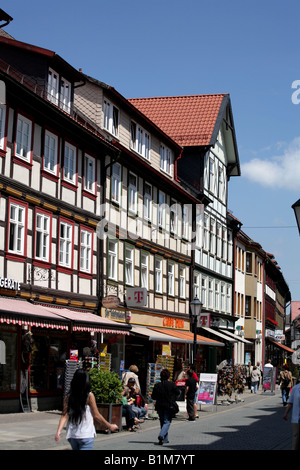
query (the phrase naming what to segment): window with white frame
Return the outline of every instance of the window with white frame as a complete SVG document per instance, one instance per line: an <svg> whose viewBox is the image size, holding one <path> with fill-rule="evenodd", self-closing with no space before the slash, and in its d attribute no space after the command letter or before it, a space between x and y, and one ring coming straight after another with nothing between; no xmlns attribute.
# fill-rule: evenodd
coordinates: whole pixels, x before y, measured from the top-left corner
<svg viewBox="0 0 300 470"><path fill-rule="evenodd" d="M226 299L225 284L223 283L221 283L221 294L220 292L221 297L220 310L224 312L225 312L226 308Z"/></svg>
<svg viewBox="0 0 300 470"><path fill-rule="evenodd" d="M148 160L150 160L150 145L151 147L150 135L147 131L133 121L131 123L131 148Z"/></svg>
<svg viewBox="0 0 300 470"><path fill-rule="evenodd" d="M215 221L211 216L210 221L210 252L211 254L215 254Z"/></svg>
<svg viewBox="0 0 300 470"><path fill-rule="evenodd" d="M174 263L169 262L168 265L168 295L170 296L174 296L175 294L175 267Z"/></svg>
<svg viewBox="0 0 300 470"><path fill-rule="evenodd" d="M170 230L173 235L176 235L177 233L178 215L178 206L177 202L173 199L171 200L170 215Z"/></svg>
<svg viewBox="0 0 300 470"><path fill-rule="evenodd" d="M217 249L216 251L217 257L221 258L222 252L222 228L221 224L217 223L216 237L217 241Z"/></svg>
<svg viewBox="0 0 300 470"><path fill-rule="evenodd" d="M89 192L93 194L95 194L96 184L96 163L95 158L90 155L86 154L84 156L84 189Z"/></svg>
<svg viewBox="0 0 300 470"><path fill-rule="evenodd" d="M214 192L215 173L214 168L214 162L213 158L210 157L208 160L209 164L209 190L212 192Z"/></svg>
<svg viewBox="0 0 300 470"><path fill-rule="evenodd" d="M225 174L225 169L223 166L219 165L218 170L218 198L223 201L224 201L225 191L225 179L224 172Z"/></svg>
<svg viewBox="0 0 300 470"><path fill-rule="evenodd" d="M134 282L134 248L132 247L126 246L125 249L125 281L126 285L128 285L133 286Z"/></svg>
<svg viewBox="0 0 300 470"><path fill-rule="evenodd" d="M167 147L162 144L160 146L160 166L161 170L162 170L168 174L171 174L172 154L171 150Z"/></svg>
<svg viewBox="0 0 300 470"><path fill-rule="evenodd" d="M70 224L64 221L60 221L60 226L59 249L59 265L64 267L71 268L72 266L73 252L72 254L73 232L73 225Z"/></svg>
<svg viewBox="0 0 300 470"><path fill-rule="evenodd" d="M203 304L203 307L206 307L207 303L207 278L204 276L202 276L201 283L201 300Z"/></svg>
<svg viewBox="0 0 300 470"><path fill-rule="evenodd" d="M193 298L198 297L196 298L200 298L200 274L196 272L195 271L193 278Z"/></svg>
<svg viewBox="0 0 300 470"><path fill-rule="evenodd" d="M31 156L31 152L32 130L32 121L20 114L18 114L17 121L16 141L15 152L18 157L30 162Z"/></svg>
<svg viewBox="0 0 300 470"><path fill-rule="evenodd" d="M227 259L227 232L225 227L222 227L222 257L223 259Z"/></svg>
<svg viewBox="0 0 300 470"><path fill-rule="evenodd" d="M227 313L231 313L231 287L228 283L226 286L226 311Z"/></svg>
<svg viewBox="0 0 300 470"><path fill-rule="evenodd" d="M215 309L218 310L220 309L220 285L219 281L215 281Z"/></svg>
<svg viewBox="0 0 300 470"><path fill-rule="evenodd" d="M60 106L65 112L70 113L71 105L71 83L66 80L63 78L61 78L60 91Z"/></svg>
<svg viewBox="0 0 300 470"><path fill-rule="evenodd" d="M5 147L5 133L6 115L6 106L0 104L0 148L2 151Z"/></svg>
<svg viewBox="0 0 300 470"><path fill-rule="evenodd" d="M65 180L74 184L76 183L76 147L68 142L66 140L64 150L64 178Z"/></svg>
<svg viewBox="0 0 300 470"><path fill-rule="evenodd" d="M59 95L59 76L55 71L50 68L49 67L48 76L48 90L47 88L49 102L50 101L55 104L58 105Z"/></svg>
<svg viewBox="0 0 300 470"><path fill-rule="evenodd" d="M181 300L186 298L186 269L184 266L180 266L179 271L179 292Z"/></svg>
<svg viewBox="0 0 300 470"><path fill-rule="evenodd" d="M188 239L189 235L189 227L191 224L190 217L191 215L191 211L189 206L184 204L182 207L182 239L183 237L186 241Z"/></svg>
<svg viewBox="0 0 300 470"><path fill-rule="evenodd" d="M58 153L58 136L47 130L45 131L44 146L44 169L49 172L54 174L57 175Z"/></svg>
<svg viewBox="0 0 300 470"><path fill-rule="evenodd" d="M214 280L210 279L208 281L208 308L213 308L213 281Z"/></svg>
<svg viewBox="0 0 300 470"><path fill-rule="evenodd" d="M128 207L129 211L135 214L137 213L137 204L138 200L137 185L137 176L129 171L128 197Z"/></svg>
<svg viewBox="0 0 300 470"><path fill-rule="evenodd" d="M166 194L161 191L159 191L159 199L158 218L158 223L159 227L165 228L166 220Z"/></svg>
<svg viewBox="0 0 300 470"><path fill-rule="evenodd" d="M119 109L106 99L104 99L103 104L103 128L116 137L118 137L119 133Z"/></svg>
<svg viewBox="0 0 300 470"><path fill-rule="evenodd" d="M203 221L203 249L206 251L208 251L209 247L209 241L208 243L209 238L208 221L208 216L204 214Z"/></svg>
<svg viewBox="0 0 300 470"><path fill-rule="evenodd" d="M40 212L36 213L35 238L35 258L45 262L49 262L50 258L50 245L51 235L50 233L51 219L50 215Z"/></svg>
<svg viewBox="0 0 300 470"><path fill-rule="evenodd" d="M149 279L149 254L144 252L141 252L141 287L144 288L148 289Z"/></svg>
<svg viewBox="0 0 300 470"><path fill-rule="evenodd" d="M111 183L111 197L112 201L118 204L120 204L121 200L121 165L116 163L112 166Z"/></svg>
<svg viewBox="0 0 300 470"><path fill-rule="evenodd" d="M109 239L108 244L108 278L111 280L117 281L118 279L118 245L116 240L113 240Z"/></svg>
<svg viewBox="0 0 300 470"><path fill-rule="evenodd" d="M81 228L80 235L80 270L86 273L91 273L92 267L92 232L88 230Z"/></svg>
<svg viewBox="0 0 300 470"><path fill-rule="evenodd" d="M20 255L24 255L25 247L25 234L26 212L27 208L14 202L10 202L9 223L8 248L8 252Z"/></svg>
<svg viewBox="0 0 300 470"><path fill-rule="evenodd" d="M152 220L152 185L148 184L150 183L145 182L144 185L144 218L149 221Z"/></svg>
<svg viewBox="0 0 300 470"><path fill-rule="evenodd" d="M162 259L158 258L155 258L155 291L158 293L162 293Z"/></svg>

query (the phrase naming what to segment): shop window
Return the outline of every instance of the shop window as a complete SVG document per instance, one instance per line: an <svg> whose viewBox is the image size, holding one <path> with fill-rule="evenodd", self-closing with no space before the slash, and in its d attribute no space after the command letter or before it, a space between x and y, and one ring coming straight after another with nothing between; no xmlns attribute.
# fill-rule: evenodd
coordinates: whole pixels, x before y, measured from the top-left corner
<svg viewBox="0 0 300 470"><path fill-rule="evenodd" d="M9 393L18 391L17 390L17 332L11 329L13 327L5 326L0 328L0 393Z"/></svg>
<svg viewBox="0 0 300 470"><path fill-rule="evenodd" d="M31 354L30 375L30 386L31 392L50 391L58 390L63 387L62 374L67 352L67 340L64 338L36 333L33 330L33 342L34 346Z"/></svg>

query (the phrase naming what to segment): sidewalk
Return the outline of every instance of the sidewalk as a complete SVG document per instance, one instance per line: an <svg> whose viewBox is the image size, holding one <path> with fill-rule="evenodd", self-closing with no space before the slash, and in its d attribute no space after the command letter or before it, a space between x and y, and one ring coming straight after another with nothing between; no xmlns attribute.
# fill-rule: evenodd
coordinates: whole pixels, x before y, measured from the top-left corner
<svg viewBox="0 0 300 470"><path fill-rule="evenodd" d="M65 433L63 433L60 442L56 443L54 439L61 413L58 411L48 411L46 412L39 412L8 414L0 414L0 450L70 450L69 444L65 438ZM230 401L223 399L223 397L218 397L217 405L198 405L200 419L205 417L209 414L214 414L222 412L234 407L239 407L251 402L260 400L267 396L272 395L268 392L264 393L260 390L255 394L251 394L249 390L245 390L243 394L239 395L234 395ZM145 420L138 431L141 432L154 428L159 428L159 422L156 414L150 405L149 413L150 419ZM180 410L174 421L186 420L187 416L185 402L178 402ZM95 442L111 439L118 433L111 434L97 433ZM128 434L127 429L122 429L121 434ZM276 390L275 395L280 397L280 391Z"/></svg>

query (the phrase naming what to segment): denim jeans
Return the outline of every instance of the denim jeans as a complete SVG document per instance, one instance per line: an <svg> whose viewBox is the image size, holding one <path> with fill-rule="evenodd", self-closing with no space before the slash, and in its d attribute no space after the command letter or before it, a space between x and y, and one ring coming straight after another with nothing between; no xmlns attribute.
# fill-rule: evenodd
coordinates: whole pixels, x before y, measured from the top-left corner
<svg viewBox="0 0 300 470"><path fill-rule="evenodd" d="M138 407L135 405L131 405L133 410L135 414L138 419L142 419L147 413L147 409L143 407Z"/></svg>
<svg viewBox="0 0 300 470"><path fill-rule="evenodd" d="M257 392L258 386L258 382L251 382L251 391L253 390L255 394Z"/></svg>
<svg viewBox="0 0 300 470"><path fill-rule="evenodd" d="M158 409L158 414L159 416L161 429L159 435L160 436L164 439L164 443L168 443L168 432L172 421L172 417L169 411L165 409Z"/></svg>
<svg viewBox="0 0 300 470"><path fill-rule="evenodd" d="M68 440L72 448L72 450L92 450L93 448L94 442L94 438L79 439L73 438L69 438Z"/></svg>
<svg viewBox="0 0 300 470"><path fill-rule="evenodd" d="M288 402L290 390L290 388L282 388L282 400L284 404Z"/></svg>

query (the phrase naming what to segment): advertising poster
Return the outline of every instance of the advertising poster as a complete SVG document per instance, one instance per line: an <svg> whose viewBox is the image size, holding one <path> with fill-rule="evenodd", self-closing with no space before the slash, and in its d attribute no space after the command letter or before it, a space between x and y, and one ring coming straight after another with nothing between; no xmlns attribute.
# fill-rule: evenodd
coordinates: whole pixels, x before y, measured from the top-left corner
<svg viewBox="0 0 300 470"><path fill-rule="evenodd" d="M265 366L263 370L263 390L272 392L275 390L276 370L278 370L274 367L269 367Z"/></svg>
<svg viewBox="0 0 300 470"><path fill-rule="evenodd" d="M215 402L216 391L217 383L217 374L213 374L203 373L204 374L200 374L199 386L198 391L198 403L203 404L209 404L213 405Z"/></svg>

